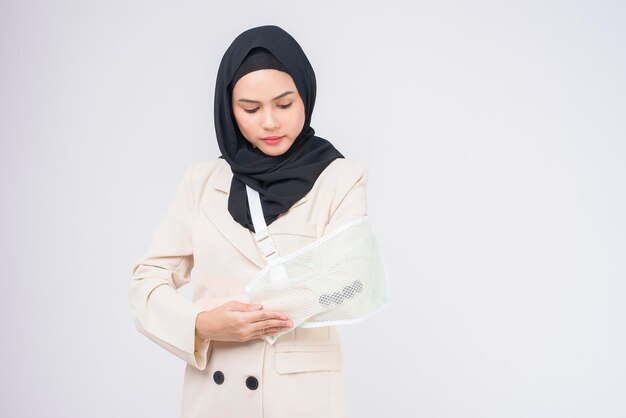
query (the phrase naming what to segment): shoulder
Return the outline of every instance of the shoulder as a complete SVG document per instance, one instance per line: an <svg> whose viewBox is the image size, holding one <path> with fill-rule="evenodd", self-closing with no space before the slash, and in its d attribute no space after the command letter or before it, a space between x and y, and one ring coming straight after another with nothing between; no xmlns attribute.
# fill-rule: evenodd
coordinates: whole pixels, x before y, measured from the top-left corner
<svg viewBox="0 0 626 418"><path fill-rule="evenodd" d="M228 164L225 160L220 158L215 158L217 159L206 160L195 162L188 166L186 174L195 180L201 179L205 179L209 177L214 173L223 168L228 166Z"/></svg>
<svg viewBox="0 0 626 418"><path fill-rule="evenodd" d="M199 197L206 186L212 179L221 175L224 171L229 169L229 165L224 159L216 158L217 159L199 161L192 163L187 167L182 180L181 181L195 200Z"/></svg>
<svg viewBox="0 0 626 418"><path fill-rule="evenodd" d="M367 214L367 187L368 171L366 165L361 161L341 158L334 161L328 167L329 184L328 188L329 204L329 211L330 217L327 223L324 234L343 224L348 221Z"/></svg>
<svg viewBox="0 0 626 418"><path fill-rule="evenodd" d="M327 168L327 169L332 171L348 173L362 173L367 171L366 165L360 160L342 158L338 158L331 162Z"/></svg>
<svg viewBox="0 0 626 418"><path fill-rule="evenodd" d="M338 158L328 165L320 177L320 190L332 197L330 202L330 212L334 213L341 204L347 200L355 200L362 201L363 204L358 207L365 206L365 192L367 188L368 172L366 165L361 161L352 159ZM360 212L366 209L359 209Z"/></svg>
<svg viewBox="0 0 626 418"><path fill-rule="evenodd" d="M361 161L352 159L338 158L329 165L324 172L325 175L333 179L337 186L337 190L340 191L343 189L349 189L357 183L367 183L368 171L366 165Z"/></svg>

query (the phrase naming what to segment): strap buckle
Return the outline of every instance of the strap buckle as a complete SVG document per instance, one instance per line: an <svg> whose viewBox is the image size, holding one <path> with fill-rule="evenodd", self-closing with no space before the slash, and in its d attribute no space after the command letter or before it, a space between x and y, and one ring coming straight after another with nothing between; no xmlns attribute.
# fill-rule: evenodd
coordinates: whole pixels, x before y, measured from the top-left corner
<svg viewBox="0 0 626 418"><path fill-rule="evenodd" d="M266 229L255 235L255 240L257 243L257 245L263 254L266 259L274 258L272 257L278 255L278 254L275 242L271 237Z"/></svg>

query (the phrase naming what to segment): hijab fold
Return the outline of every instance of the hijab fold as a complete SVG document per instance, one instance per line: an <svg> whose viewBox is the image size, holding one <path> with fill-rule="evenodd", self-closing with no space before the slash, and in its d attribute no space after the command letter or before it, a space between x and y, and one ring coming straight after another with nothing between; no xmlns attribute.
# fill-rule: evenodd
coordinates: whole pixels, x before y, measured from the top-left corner
<svg viewBox="0 0 626 418"><path fill-rule="evenodd" d="M221 156L230 166L233 173L228 203L228 209L234 220L247 229L254 231L251 219L245 186L249 186L259 192L265 219L268 226L310 190L321 173L333 160L344 157L329 141L316 135L310 124L316 96L316 80L312 66L300 46L292 36L278 26L266 25L247 30L236 37L223 56L218 71L215 92L214 114L216 135ZM264 68L275 68L290 74L303 101L306 115L303 128L291 146L283 155L269 156L251 145L240 132L231 109L231 92L235 82L246 73ZM272 57L263 57L263 52L270 53Z"/></svg>

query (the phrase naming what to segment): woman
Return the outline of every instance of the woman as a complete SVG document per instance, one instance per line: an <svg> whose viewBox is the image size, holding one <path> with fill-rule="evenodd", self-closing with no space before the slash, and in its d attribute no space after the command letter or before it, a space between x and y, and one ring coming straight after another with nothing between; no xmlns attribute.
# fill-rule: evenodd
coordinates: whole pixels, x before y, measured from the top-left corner
<svg viewBox="0 0 626 418"><path fill-rule="evenodd" d="M346 410L339 335L335 327L296 328L283 313L263 309L261 305L244 303L245 284L268 263L256 243L246 192L246 185L259 192L264 217L279 254L285 255L310 243L352 220L366 215L366 194L367 172L362 163L344 158L330 142L317 136L310 124L316 93L316 81L312 67L298 43L287 32L276 26L269 25L249 29L238 36L224 54L218 71L215 95L215 128L221 155L219 159L193 164L187 169L167 214L159 225L147 254L134 266L129 295L134 323L139 331L186 362L182 402L182 417L283 418L346 417ZM175 290L190 282L192 268L194 285L193 303ZM264 338L289 329L271 346Z"/></svg>

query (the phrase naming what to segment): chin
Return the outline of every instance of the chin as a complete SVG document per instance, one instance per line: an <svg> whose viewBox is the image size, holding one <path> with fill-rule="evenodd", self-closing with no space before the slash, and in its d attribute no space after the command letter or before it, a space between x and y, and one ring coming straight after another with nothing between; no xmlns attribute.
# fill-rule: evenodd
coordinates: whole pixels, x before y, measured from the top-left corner
<svg viewBox="0 0 626 418"><path fill-rule="evenodd" d="M265 154L269 156L279 156L285 153L288 150L275 150L269 149L271 150L266 150L261 148L261 151Z"/></svg>
<svg viewBox="0 0 626 418"><path fill-rule="evenodd" d="M288 151L289 147L279 147L263 146L258 148L265 154L269 156L279 156L283 154Z"/></svg>

